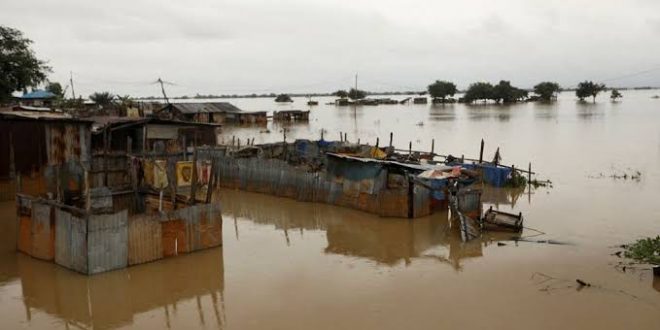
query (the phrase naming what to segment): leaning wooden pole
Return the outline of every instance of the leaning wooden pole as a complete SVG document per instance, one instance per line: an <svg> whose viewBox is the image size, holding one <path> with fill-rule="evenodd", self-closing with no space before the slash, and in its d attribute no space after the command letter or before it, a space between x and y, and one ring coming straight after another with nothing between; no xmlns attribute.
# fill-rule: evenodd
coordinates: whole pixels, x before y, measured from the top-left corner
<svg viewBox="0 0 660 330"><path fill-rule="evenodd" d="M482 139L481 142L480 146L479 163L482 163L483 161L484 144L484 139Z"/></svg>

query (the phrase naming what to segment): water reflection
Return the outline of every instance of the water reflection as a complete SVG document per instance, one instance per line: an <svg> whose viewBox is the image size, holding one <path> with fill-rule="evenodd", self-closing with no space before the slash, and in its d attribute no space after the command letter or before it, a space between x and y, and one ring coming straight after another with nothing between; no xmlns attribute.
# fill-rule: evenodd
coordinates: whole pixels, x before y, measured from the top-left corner
<svg viewBox="0 0 660 330"><path fill-rule="evenodd" d="M450 121L456 119L455 106L454 104L432 104L429 111L429 119L433 121Z"/></svg>
<svg viewBox="0 0 660 330"><path fill-rule="evenodd" d="M456 270L460 270L464 259L482 256L484 247L495 241L511 239L511 234L497 233L468 242L463 242L458 224L451 221L448 212L437 213L430 217L420 218L412 220L405 219L383 218L345 208L321 204L307 203L260 194L229 190L222 190L220 196L223 206L223 216L225 220L238 221L237 218L244 218L259 224L272 225L284 233L284 244L290 244L289 237L295 233L304 237L304 230L325 231L327 243L324 253L369 259L378 263L391 266L401 264L409 265L417 258L432 259L448 264ZM240 240L239 226L235 225L236 235Z"/></svg>
<svg viewBox="0 0 660 330"><path fill-rule="evenodd" d="M557 119L557 116L559 109L557 102L534 102L532 104L534 116L535 118L545 120L553 120Z"/></svg>
<svg viewBox="0 0 660 330"><path fill-rule="evenodd" d="M157 328L172 328L172 317L181 318L186 311L193 315L185 316L189 322L197 322L198 326L206 326L223 328L226 323L224 303L224 268L222 248L215 248L186 255L184 260L174 258L93 276L80 275L50 263L39 261L23 255L17 255L18 270L26 314L25 318L29 323L32 318L32 310L38 310L56 316L68 327L103 329L131 325L138 314L150 312ZM183 304L195 306L191 308L182 308ZM188 265L197 265L193 271Z"/></svg>
<svg viewBox="0 0 660 330"><path fill-rule="evenodd" d="M468 117L471 120L479 121L484 120L490 120L494 119L498 121L502 121L504 122L509 121L514 113L518 113L515 108L522 105L489 104L475 104L473 105L466 105Z"/></svg>
<svg viewBox="0 0 660 330"><path fill-rule="evenodd" d="M584 101L578 101L576 104L576 114L579 119L586 120L594 120L601 119L605 117L605 112L604 107L596 103Z"/></svg>

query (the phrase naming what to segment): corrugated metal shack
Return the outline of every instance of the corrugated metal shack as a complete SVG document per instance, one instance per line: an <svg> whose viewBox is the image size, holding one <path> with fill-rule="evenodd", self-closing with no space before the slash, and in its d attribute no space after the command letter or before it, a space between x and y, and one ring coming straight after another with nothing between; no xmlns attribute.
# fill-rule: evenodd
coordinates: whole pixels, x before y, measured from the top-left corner
<svg viewBox="0 0 660 330"><path fill-rule="evenodd" d="M167 119L175 119L183 121L202 123L229 124L239 124L243 125L252 124L267 124L267 112L263 111L253 112L246 112L227 102L218 102L196 103L182 102L180 103L171 103L165 106L156 113L160 118Z"/></svg>
<svg viewBox="0 0 660 330"><path fill-rule="evenodd" d="M185 124L157 119L131 120L111 120L93 125L91 121L72 120L56 125L50 120L33 120L35 131L45 131L37 143L42 140L46 146L44 174L45 190L34 193L16 195L18 222L18 250L39 259L48 260L70 269L86 274L99 273L220 245L222 244L220 206L211 202L213 181L210 180L209 165L195 160L194 144L215 144L215 126ZM188 160L191 147L193 151L193 161Z"/></svg>
<svg viewBox="0 0 660 330"><path fill-rule="evenodd" d="M380 149L364 145L356 145L340 142L298 140L293 143L279 143L248 147L236 151L230 147L208 148L200 150L200 157L213 158L216 164L215 168L220 186L293 198L301 201L318 202L348 207L387 217L402 217L413 218L428 215L433 212L429 187L418 183L413 177L424 170L422 166L373 158L356 157L383 154L391 148Z"/></svg>
<svg viewBox="0 0 660 330"><path fill-rule="evenodd" d="M72 118L62 113L52 113L12 111L14 112L0 112L0 200L13 200L16 192L21 191L35 195L49 195L55 198L68 198L81 190L81 180L85 167L89 165L92 121Z"/></svg>

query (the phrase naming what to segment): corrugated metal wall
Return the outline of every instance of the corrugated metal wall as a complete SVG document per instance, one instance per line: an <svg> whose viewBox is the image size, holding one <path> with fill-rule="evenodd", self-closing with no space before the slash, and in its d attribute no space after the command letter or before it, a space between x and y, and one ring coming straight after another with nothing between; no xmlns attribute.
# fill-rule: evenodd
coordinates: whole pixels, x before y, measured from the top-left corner
<svg viewBox="0 0 660 330"><path fill-rule="evenodd" d="M107 214L89 215L88 220L88 273L93 274L127 267L128 259L128 211L126 210L112 214Z"/></svg>
<svg viewBox="0 0 660 330"><path fill-rule="evenodd" d="M64 267L86 274L88 273L87 242L87 224L85 219L80 217L75 216L68 212L55 207L55 222L56 226L55 245L55 262Z"/></svg>
<svg viewBox="0 0 660 330"><path fill-rule="evenodd" d="M128 221L128 264L132 265L149 262L163 258L163 249L162 240L163 235L160 221L151 216L144 215L130 217Z"/></svg>
<svg viewBox="0 0 660 330"><path fill-rule="evenodd" d="M290 165L284 161L276 159L248 158L237 158L218 156L216 160L216 173L219 185L224 187L268 194L296 199L301 201L318 202L353 208L382 216L408 217L408 186L390 189L386 188L387 176L387 170L374 171L375 176L353 180L320 172L308 172L304 170ZM422 216L430 214L430 195L427 189L419 186L416 191L416 196L414 216Z"/></svg>
<svg viewBox="0 0 660 330"><path fill-rule="evenodd" d="M53 207L50 205L36 201L32 202L32 249L31 254L33 257L45 260L54 260L55 231L55 216L53 212Z"/></svg>

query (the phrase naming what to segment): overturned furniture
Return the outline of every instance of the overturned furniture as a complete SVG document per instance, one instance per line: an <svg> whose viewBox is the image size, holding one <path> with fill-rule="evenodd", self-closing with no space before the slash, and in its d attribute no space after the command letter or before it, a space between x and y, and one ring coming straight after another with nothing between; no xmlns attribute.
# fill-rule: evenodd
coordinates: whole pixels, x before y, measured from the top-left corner
<svg viewBox="0 0 660 330"><path fill-rule="evenodd" d="M522 231L523 227L523 218L522 213L516 214L509 213L501 211L493 210L491 206L486 212L483 217L482 221L482 225L485 230L496 231L505 231L518 232Z"/></svg>

